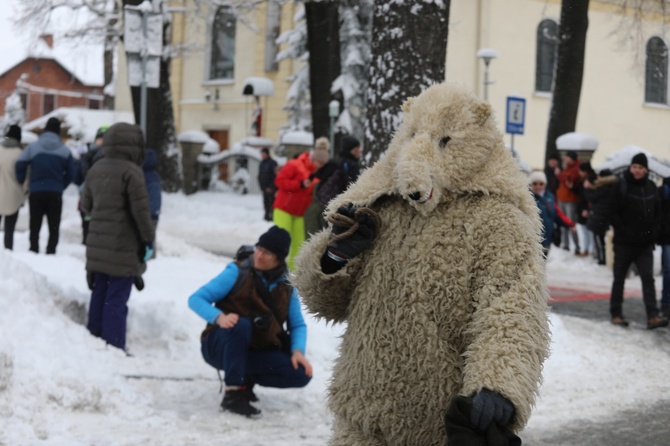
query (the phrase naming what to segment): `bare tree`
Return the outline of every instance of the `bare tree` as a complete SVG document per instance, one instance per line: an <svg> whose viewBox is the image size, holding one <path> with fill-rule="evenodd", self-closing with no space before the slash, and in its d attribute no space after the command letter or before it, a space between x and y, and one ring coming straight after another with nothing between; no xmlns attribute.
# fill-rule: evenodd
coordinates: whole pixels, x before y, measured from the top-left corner
<svg viewBox="0 0 670 446"><path fill-rule="evenodd" d="M114 95L110 93L113 89L114 73L114 54L116 50L119 37L118 23L119 5L118 0L22 0L19 4L19 13L17 19L17 25L23 30L36 38L47 30L56 37L76 42L99 43L103 45L104 100L102 106L106 109L114 109ZM54 27L54 21L68 13L69 20L67 29L59 29Z"/></svg>
<svg viewBox="0 0 670 446"><path fill-rule="evenodd" d="M588 24L588 18L589 0L562 0L558 39L559 39L552 100L545 152L545 158L556 151L556 139L563 134L575 131L583 78L585 49Z"/></svg>
<svg viewBox="0 0 670 446"><path fill-rule="evenodd" d="M445 78L445 72L450 4L448 0L437 1L429 0L418 0L414 2L400 2L392 0L375 0L372 29L371 60L367 105L367 125L364 143L367 155L366 162L371 163L377 160L386 149L394 131L402 119L400 107L407 98L418 95L422 90L435 83L442 82Z"/></svg>

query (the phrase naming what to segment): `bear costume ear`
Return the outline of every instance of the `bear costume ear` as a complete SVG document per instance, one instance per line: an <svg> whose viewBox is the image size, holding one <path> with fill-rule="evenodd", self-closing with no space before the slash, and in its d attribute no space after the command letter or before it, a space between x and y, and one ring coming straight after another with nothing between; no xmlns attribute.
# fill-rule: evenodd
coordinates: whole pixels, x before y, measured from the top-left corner
<svg viewBox="0 0 670 446"><path fill-rule="evenodd" d="M481 102L474 107L473 112L475 119L475 123L481 127L491 115L492 113L491 107L489 103Z"/></svg>
<svg viewBox="0 0 670 446"><path fill-rule="evenodd" d="M401 109L404 113L409 113L409 112L414 101L415 97L410 97L402 104Z"/></svg>

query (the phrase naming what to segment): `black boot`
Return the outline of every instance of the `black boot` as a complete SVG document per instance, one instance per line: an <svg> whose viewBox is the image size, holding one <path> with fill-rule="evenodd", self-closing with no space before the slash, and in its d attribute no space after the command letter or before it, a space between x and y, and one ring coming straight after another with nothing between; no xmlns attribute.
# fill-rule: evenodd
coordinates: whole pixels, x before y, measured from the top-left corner
<svg viewBox="0 0 670 446"><path fill-rule="evenodd" d="M254 394L253 390L255 383L251 378L247 377L246 379L245 377L245 382L244 386L246 389L247 397L250 402L258 402L259 400L255 393Z"/></svg>
<svg viewBox="0 0 670 446"><path fill-rule="evenodd" d="M224 411L230 412L251 418L255 418L261 415L261 411L251 405L248 396L247 389L243 386L238 389L232 390L226 390L221 405Z"/></svg>

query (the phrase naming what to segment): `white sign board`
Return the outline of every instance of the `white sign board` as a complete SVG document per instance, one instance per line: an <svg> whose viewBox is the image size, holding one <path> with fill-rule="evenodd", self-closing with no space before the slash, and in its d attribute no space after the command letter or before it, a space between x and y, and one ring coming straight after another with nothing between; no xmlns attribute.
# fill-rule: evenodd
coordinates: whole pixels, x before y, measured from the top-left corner
<svg viewBox="0 0 670 446"><path fill-rule="evenodd" d="M142 54L143 44L146 44L147 55L159 57L162 55L163 35L163 31L162 14L153 12L147 13L147 19L146 40L143 33L142 18L143 12L129 8L125 8L124 27L124 44L126 52Z"/></svg>
<svg viewBox="0 0 670 446"><path fill-rule="evenodd" d="M141 86L143 77L142 62L142 58L137 54L128 53L127 56L128 78L128 85L135 87ZM160 84L160 58L156 57L148 57L146 64L146 80L148 88L158 88Z"/></svg>

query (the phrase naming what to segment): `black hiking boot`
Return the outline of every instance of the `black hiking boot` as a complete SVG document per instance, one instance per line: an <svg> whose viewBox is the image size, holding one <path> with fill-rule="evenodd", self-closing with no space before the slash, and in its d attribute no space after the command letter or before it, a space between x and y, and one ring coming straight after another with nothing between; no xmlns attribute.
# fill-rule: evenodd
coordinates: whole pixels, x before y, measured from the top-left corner
<svg viewBox="0 0 670 446"><path fill-rule="evenodd" d="M250 404L247 388L243 386L235 390L226 390L221 404L222 410L251 418L256 418L260 416L261 411Z"/></svg>
<svg viewBox="0 0 670 446"><path fill-rule="evenodd" d="M253 390L255 383L252 378L247 377L245 380L244 386L246 390L247 397L250 402L258 402L259 400L257 396L253 391Z"/></svg>

